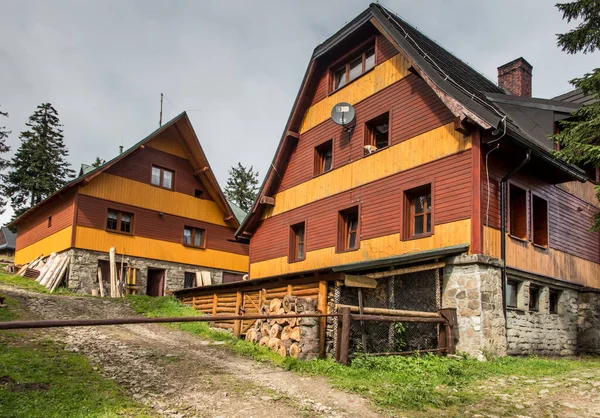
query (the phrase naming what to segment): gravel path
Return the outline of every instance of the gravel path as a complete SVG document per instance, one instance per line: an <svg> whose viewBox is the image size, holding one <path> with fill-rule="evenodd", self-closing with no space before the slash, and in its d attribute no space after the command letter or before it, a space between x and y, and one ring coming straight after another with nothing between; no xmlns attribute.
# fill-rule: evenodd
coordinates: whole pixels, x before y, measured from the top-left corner
<svg viewBox="0 0 600 418"><path fill-rule="evenodd" d="M267 417L275 416L298 417L376 417L380 416L365 398L331 388L323 378L301 376L281 369L242 358L219 346L219 342L209 342L179 331L155 324L74 328L59 328L33 331L38 336L64 342L68 350L86 355L102 375L117 382L132 394L133 398L152 408L158 416L179 417ZM93 298L42 295L0 285L0 292L18 300L28 309L27 319L106 318L136 315L123 301Z"/></svg>

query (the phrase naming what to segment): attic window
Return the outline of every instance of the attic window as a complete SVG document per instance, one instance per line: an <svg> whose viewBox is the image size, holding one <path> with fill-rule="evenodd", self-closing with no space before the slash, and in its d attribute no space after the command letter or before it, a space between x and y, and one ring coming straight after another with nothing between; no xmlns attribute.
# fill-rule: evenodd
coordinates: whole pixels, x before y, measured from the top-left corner
<svg viewBox="0 0 600 418"><path fill-rule="evenodd" d="M365 156L373 152L386 147L389 145L389 113L386 113L373 119L366 123L365 136Z"/></svg>
<svg viewBox="0 0 600 418"><path fill-rule="evenodd" d="M351 56L346 62L335 69L332 73L333 83L332 90L337 90L343 87L373 68L375 65L375 48L372 46L358 54Z"/></svg>
<svg viewBox="0 0 600 418"><path fill-rule="evenodd" d="M204 191L199 189L195 189L194 192L194 197L201 199L205 198L204 197Z"/></svg>
<svg viewBox="0 0 600 418"><path fill-rule="evenodd" d="M165 188L171 190L173 189L173 183L174 173L173 171L156 166L152 166L151 184L157 186Z"/></svg>

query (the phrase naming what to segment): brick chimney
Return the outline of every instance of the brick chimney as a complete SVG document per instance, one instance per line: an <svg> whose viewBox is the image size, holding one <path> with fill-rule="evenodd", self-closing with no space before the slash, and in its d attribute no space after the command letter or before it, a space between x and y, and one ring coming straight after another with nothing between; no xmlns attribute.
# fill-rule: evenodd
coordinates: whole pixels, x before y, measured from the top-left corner
<svg viewBox="0 0 600 418"><path fill-rule="evenodd" d="M498 86L506 90L511 94L516 96L531 97L532 93L532 67L524 58L520 57L508 63L498 67Z"/></svg>

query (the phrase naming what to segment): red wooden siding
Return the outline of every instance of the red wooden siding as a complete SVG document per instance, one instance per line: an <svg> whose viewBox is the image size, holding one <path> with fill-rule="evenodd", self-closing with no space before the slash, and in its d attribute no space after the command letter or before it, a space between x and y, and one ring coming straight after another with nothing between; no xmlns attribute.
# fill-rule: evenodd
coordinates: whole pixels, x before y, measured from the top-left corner
<svg viewBox="0 0 600 418"><path fill-rule="evenodd" d="M174 191L193 196L196 189L203 190L205 199L213 200L211 196L206 192L205 188L199 180L193 175L194 169L188 160L150 147L146 147L137 150L105 171L107 173L130 179L148 184L151 184L151 169L152 165L175 171L174 180Z"/></svg>
<svg viewBox="0 0 600 418"><path fill-rule="evenodd" d="M383 35L378 35L377 40L376 47L377 45L376 54L376 65L380 64L391 58L399 52Z"/></svg>
<svg viewBox="0 0 600 418"><path fill-rule="evenodd" d="M234 229L164 213L162 217L155 211L116 203L81 194L78 199L78 208L77 225L105 230L106 224L107 208L129 212L134 214L133 229L133 235L143 237L177 243L182 243L184 226L202 228L206 229L206 248L246 255L248 254L248 246L240 243L229 241L233 239Z"/></svg>
<svg viewBox="0 0 600 418"><path fill-rule="evenodd" d="M526 171L520 171L512 179L517 185L529 189L548 201L549 211L549 247L561 251L595 262L600 264L600 233L590 233L589 229L592 224L592 219L597 210L586 202L572 195L559 187L544 182ZM499 186L502 176L507 173L509 169L503 162L501 158L492 154L489 159L490 179L490 195L489 226L500 230L500 190ZM485 167L482 171L483 190L482 195L482 223L486 224L487 184L485 176ZM531 193L528 193L528 214L530 213ZM528 226L528 234L531 239L530 224Z"/></svg>
<svg viewBox="0 0 600 418"><path fill-rule="evenodd" d="M318 145L333 138L333 170L353 161L364 157L364 124L373 118L389 111L390 115L390 145L397 144L405 140L451 122L454 118L451 113L424 81L413 75L409 75L400 81L357 104L356 109L356 127L349 142L347 131L329 120L321 124L301 135L298 144L291 157L278 191L288 189L313 178L314 148Z"/></svg>
<svg viewBox="0 0 600 418"><path fill-rule="evenodd" d="M401 232L403 215L403 191L431 180L433 187L434 224L440 224L468 218L471 212L471 152L467 151L426 164L376 181L354 189L292 210L265 220L258 227L251 241L251 263L288 255L289 226L299 222L306 221L306 251L336 246L338 211L360 202L361 239L368 239Z"/></svg>
<svg viewBox="0 0 600 418"><path fill-rule="evenodd" d="M21 249L53 234L71 225L73 221L73 212L75 191L73 190L56 196L46 202L31 215L19 223L16 244L17 250ZM52 216L51 226L48 227L48 216Z"/></svg>

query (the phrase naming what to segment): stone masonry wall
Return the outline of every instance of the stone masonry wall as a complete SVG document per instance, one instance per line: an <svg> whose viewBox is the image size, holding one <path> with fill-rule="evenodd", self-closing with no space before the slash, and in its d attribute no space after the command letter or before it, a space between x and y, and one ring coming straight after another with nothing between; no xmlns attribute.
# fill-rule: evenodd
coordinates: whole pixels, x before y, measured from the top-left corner
<svg viewBox="0 0 600 418"><path fill-rule="evenodd" d="M549 314L549 285L511 276L508 277L518 282L517 303L517 308L507 308L507 329L508 355L527 355L531 354L553 356L575 355L577 350L578 291L572 289L552 287L561 290L558 305L558 314ZM535 311L530 311L529 289L532 284L539 288L539 310Z"/></svg>
<svg viewBox="0 0 600 418"><path fill-rule="evenodd" d="M584 289L579 294L578 325L578 338L577 343L579 353L594 354L600 355L600 290Z"/></svg>
<svg viewBox="0 0 600 418"><path fill-rule="evenodd" d="M501 270L499 261L488 257L476 255L463 255L449 258L445 267L442 285L442 308L457 308L458 327L455 331L456 349L469 354L479 359L484 359L487 353L495 355L506 355L505 321L502 306Z"/></svg>
<svg viewBox="0 0 600 418"><path fill-rule="evenodd" d="M182 289L184 284L184 272L210 271L211 279L213 284L221 284L223 279L223 271L206 267L168 262L129 256L125 256L123 260L129 267L134 267L138 269L136 280L139 287L138 294L146 294L147 276L148 268L165 269L166 291L173 291ZM72 257L69 268L68 289L81 294L91 294L93 289L98 290L97 268L99 260L109 260L108 253L99 252L77 249L69 249L68 254ZM108 277L103 279L105 295L110 293L110 285ZM121 255L117 254L117 263L121 263Z"/></svg>

